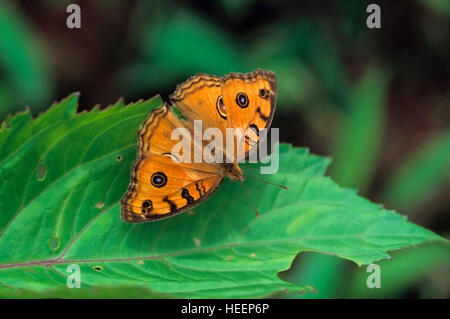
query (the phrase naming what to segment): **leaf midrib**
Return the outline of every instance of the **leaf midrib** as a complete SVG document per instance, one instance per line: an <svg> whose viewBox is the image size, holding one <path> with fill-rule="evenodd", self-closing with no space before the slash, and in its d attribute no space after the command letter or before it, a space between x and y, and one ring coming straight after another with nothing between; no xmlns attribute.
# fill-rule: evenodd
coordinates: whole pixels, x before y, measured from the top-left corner
<svg viewBox="0 0 450 319"><path fill-rule="evenodd" d="M6 264L0 265L0 269L6 269L13 268L34 266L38 265L47 266L58 264L73 263L105 262L125 262L139 260L154 260L193 254L203 253L218 250L237 247L253 247L273 245L296 242L301 239L305 239L326 240L340 238L350 239L354 238L356 239L360 238L360 233L359 236L349 235L333 236L312 236L314 237L305 236L267 242L263 241L251 243L237 243L215 246L204 248L198 248L190 250L180 251L169 253L152 256L143 256L124 258L108 258L78 259L64 259L60 258L11 264ZM400 237L422 239L428 236L414 235L416 236L406 235L395 235L395 237ZM371 235L363 237L375 238L379 238L381 235ZM380 237L388 237L382 235Z"/></svg>
<svg viewBox="0 0 450 319"><path fill-rule="evenodd" d="M170 257L201 253L228 248L241 247L253 247L273 245L296 242L300 240L320 240L353 239L384 238L390 236L383 234L366 234L367 230L363 233L347 235L311 236L304 236L296 237L280 240L249 243L241 243L237 242L205 248L199 248L188 250L180 251L152 256L144 256L124 258L113 258L73 259L64 259L65 255L73 245L81 236L99 217L108 212L120 202L117 201L95 217L70 241L59 257L53 259L49 259L19 263L6 264L0 265L0 269L16 268L21 267L26 267L38 265L46 266L58 264L72 263L105 262L125 262L137 260L149 260L162 259ZM394 234L395 238L408 238L421 239L428 237L424 235L406 235ZM275 208L279 210L296 207L299 204L297 203ZM239 235L240 239L252 222L250 222ZM324 204L336 205L336 203L319 201L313 201L316 203L321 202ZM92 160L92 161L111 154L117 151L106 154ZM131 144L123 148L128 148Z"/></svg>

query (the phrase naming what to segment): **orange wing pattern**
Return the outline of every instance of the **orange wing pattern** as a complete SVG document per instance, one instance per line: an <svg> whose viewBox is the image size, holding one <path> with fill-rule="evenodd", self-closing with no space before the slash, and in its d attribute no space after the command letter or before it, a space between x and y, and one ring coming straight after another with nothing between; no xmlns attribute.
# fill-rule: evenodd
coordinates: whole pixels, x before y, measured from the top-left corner
<svg viewBox="0 0 450 319"><path fill-rule="evenodd" d="M197 74L178 86L175 92L171 95L171 99L189 121L201 119L203 123L203 128L215 127L220 129L224 137L226 136L226 128L240 129L242 134L236 137L235 146L244 143L245 157L258 145L258 141L263 138L262 129L270 127L275 109L277 89L275 74L269 71L258 69L250 73L245 74L237 73L231 73L222 78L203 74ZM240 161L241 157L234 160Z"/></svg>
<svg viewBox="0 0 450 319"><path fill-rule="evenodd" d="M265 128L269 128L275 111L277 89L275 73L268 71L258 69L250 73L245 74L237 73L230 73L222 79L221 87L224 101L229 120L228 127L239 129L245 134L237 137L237 144L245 143L245 158L250 152L257 147L259 140L265 138L261 132Z"/></svg>
<svg viewBox="0 0 450 319"><path fill-rule="evenodd" d="M171 130L184 126L183 122L179 120L169 106L165 105L153 111L143 124L138 134L138 157L132 168L131 181L127 192L121 200L121 213L122 219L128 222L143 222L152 221L168 217L186 210L205 200L213 194L224 178L219 173L217 165L202 163L181 163L171 152L172 148L178 142L171 139Z"/></svg>
<svg viewBox="0 0 450 319"><path fill-rule="evenodd" d="M221 78L217 76L212 76L204 74L197 74L178 86L174 93L170 97L172 101L181 112L188 122L192 125L195 120L201 120L203 133L207 128L216 128L220 130L222 136L226 136L226 128L228 123L221 93ZM223 150L223 147L218 147L214 152L219 152L222 156L226 156L226 151Z"/></svg>
<svg viewBox="0 0 450 319"><path fill-rule="evenodd" d="M260 139L264 138L262 129L269 128L274 114L277 90L275 75L269 71L258 69L248 74L231 73L222 78L203 74L197 74L178 86L176 90L170 97L172 101L182 113L186 121L179 119L167 104L153 111L142 125L138 133L138 157L132 168L131 181L127 192L121 200L121 217L128 222L146 222L165 218L184 211L205 200L215 192L223 180L224 175L232 177L229 164L186 163L171 152L178 141L171 139L172 131L177 128L187 128L192 137L194 120L202 120L203 131L209 128L218 128L226 138L226 128L239 129L241 134L235 137L235 152L237 145L243 145L246 157L256 148ZM222 151L225 156L232 158L235 166L242 158L229 156L226 149ZM194 145L192 151L199 152L204 145ZM240 177L240 168L237 169Z"/></svg>
<svg viewBox="0 0 450 319"><path fill-rule="evenodd" d="M221 78L216 76L212 76L204 74L197 74L178 86L174 93L170 97L172 101L181 112L186 119L190 122L197 120L202 120L204 129L211 127L216 127L221 129L226 127L223 117L224 115L218 112L217 108L220 104L221 90Z"/></svg>

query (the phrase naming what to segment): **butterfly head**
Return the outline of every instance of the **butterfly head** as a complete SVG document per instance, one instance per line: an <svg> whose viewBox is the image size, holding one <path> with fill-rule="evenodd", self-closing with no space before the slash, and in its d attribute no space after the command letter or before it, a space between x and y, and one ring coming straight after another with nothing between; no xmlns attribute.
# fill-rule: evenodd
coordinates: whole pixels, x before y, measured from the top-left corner
<svg viewBox="0 0 450 319"><path fill-rule="evenodd" d="M223 165L223 175L226 176L227 176L234 181L243 181L244 179L244 175L237 163L231 163Z"/></svg>

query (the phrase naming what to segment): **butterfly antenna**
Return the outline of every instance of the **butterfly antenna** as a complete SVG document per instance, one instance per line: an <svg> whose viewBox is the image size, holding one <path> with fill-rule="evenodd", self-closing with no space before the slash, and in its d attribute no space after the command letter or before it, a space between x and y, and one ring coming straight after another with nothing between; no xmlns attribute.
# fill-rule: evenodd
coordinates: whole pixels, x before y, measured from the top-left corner
<svg viewBox="0 0 450 319"><path fill-rule="evenodd" d="M246 178L250 178L258 181L264 183L279 187L280 188L287 190L290 189L287 186L274 183L270 182L266 180L261 179L253 176L245 175L244 175Z"/></svg>
<svg viewBox="0 0 450 319"><path fill-rule="evenodd" d="M245 193L248 198L257 217L260 217L261 216L253 202L243 182L244 181L240 181Z"/></svg>

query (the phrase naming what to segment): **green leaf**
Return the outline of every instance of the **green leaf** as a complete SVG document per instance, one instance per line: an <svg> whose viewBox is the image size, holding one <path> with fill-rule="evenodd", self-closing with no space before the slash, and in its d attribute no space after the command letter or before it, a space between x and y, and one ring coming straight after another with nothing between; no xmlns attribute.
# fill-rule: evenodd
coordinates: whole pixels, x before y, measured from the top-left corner
<svg viewBox="0 0 450 319"><path fill-rule="evenodd" d="M278 174L262 176L268 180L290 186L288 191L253 181L246 181L246 185L262 216L256 218L239 184L226 180L212 197L192 211L159 222L140 224L131 224L121 221L119 201L129 184L130 167L136 156L136 132L150 111L163 103L159 97L124 107L122 101L102 111L95 109L88 113L75 114L78 96L73 94L33 121L27 111L9 119L0 132L1 227L0 238L0 281L2 294L16 295L17 290L41 293L65 288L70 263L81 267L81 287L90 292L94 289L129 287L151 290L150 298L159 293L180 297L264 297L279 291L294 292L312 291L310 287L297 285L284 281L277 276L278 272L288 269L296 255L302 251L316 251L334 255L351 260L358 264L365 264L389 257L386 251L443 239L430 231L408 222L402 216L358 196L355 191L341 188L324 174L329 160L288 145L280 145ZM247 164L243 168L248 175L259 175L259 165Z"/></svg>
<svg viewBox="0 0 450 319"><path fill-rule="evenodd" d="M450 131L445 131L440 135L433 138L429 141L415 153L410 155L406 161L400 168L387 182L384 194L384 197L389 204L409 210L420 205L435 194L439 189L443 189L448 177L448 173L450 168Z"/></svg>
<svg viewBox="0 0 450 319"><path fill-rule="evenodd" d="M49 298L92 299L96 299L100 297L106 299L142 299L146 298L160 299L164 298L165 299L171 298L170 295L152 292L152 291L143 287L127 286L117 286L113 287L94 287L90 289L68 289L66 286L45 291L45 298ZM18 298L22 299L41 298L43 297L42 292L32 291L13 287L9 287L0 284L0 298Z"/></svg>

